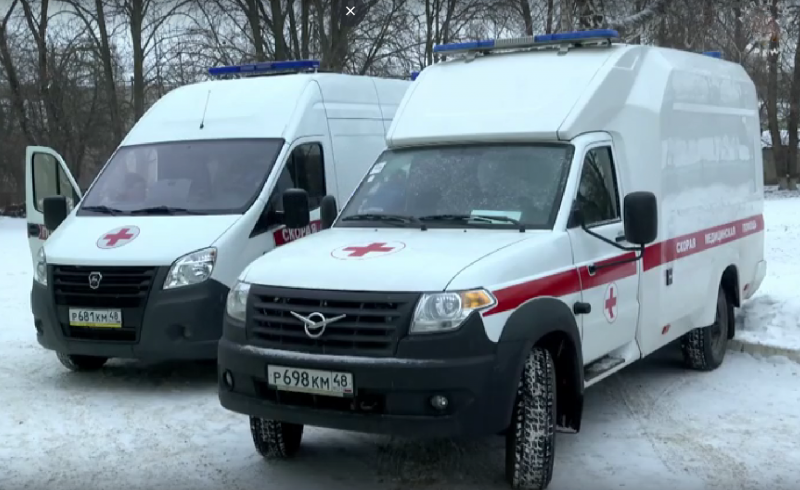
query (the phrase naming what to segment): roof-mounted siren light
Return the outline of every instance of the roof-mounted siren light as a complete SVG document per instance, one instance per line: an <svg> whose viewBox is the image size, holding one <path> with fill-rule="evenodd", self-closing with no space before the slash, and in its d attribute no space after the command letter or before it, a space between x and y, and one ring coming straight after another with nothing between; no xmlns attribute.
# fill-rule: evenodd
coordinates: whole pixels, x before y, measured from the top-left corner
<svg viewBox="0 0 800 490"><path fill-rule="evenodd" d="M421 73L418 71L413 71L411 72L410 73L410 80L414 82L419 75Z"/></svg>
<svg viewBox="0 0 800 490"><path fill-rule="evenodd" d="M513 50L542 47L555 45L568 46L575 46L595 44L608 44L620 38L618 31L611 29L599 29L580 31L556 33L505 39L494 39L437 45L433 46L433 53L447 55L463 53L491 52L497 50Z"/></svg>
<svg viewBox="0 0 800 490"><path fill-rule="evenodd" d="M208 69L208 73L212 76L237 75L269 74L311 72L317 72L320 66L320 61L316 60L291 60L287 61L263 62L250 64L226 66L214 67Z"/></svg>
<svg viewBox="0 0 800 490"><path fill-rule="evenodd" d="M708 56L713 58L722 59L722 55L721 51L708 51L702 53L703 55Z"/></svg>

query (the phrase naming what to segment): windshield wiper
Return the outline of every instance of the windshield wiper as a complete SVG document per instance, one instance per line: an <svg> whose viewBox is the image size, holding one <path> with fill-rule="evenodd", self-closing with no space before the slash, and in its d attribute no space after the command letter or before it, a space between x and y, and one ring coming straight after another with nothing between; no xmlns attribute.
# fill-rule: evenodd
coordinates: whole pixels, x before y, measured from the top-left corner
<svg viewBox="0 0 800 490"><path fill-rule="evenodd" d="M167 206L163 205L161 206L156 206L131 210L130 209L130 214L138 214L161 215L190 214L197 215L202 213L184 208Z"/></svg>
<svg viewBox="0 0 800 490"><path fill-rule="evenodd" d="M459 221L463 222L468 221L478 221L484 223L489 223L498 221L513 224L519 227L520 232L525 230L524 225L518 220L505 216L472 215L464 214L439 214L437 215L432 215L424 216L417 218L421 221Z"/></svg>
<svg viewBox="0 0 800 490"><path fill-rule="evenodd" d="M82 206L81 209L82 210L101 213L103 214L116 215L123 212L122 210L114 208L109 207L105 205L98 205L94 206Z"/></svg>
<svg viewBox="0 0 800 490"><path fill-rule="evenodd" d="M393 223L399 226L410 223L421 224L419 219L415 217L403 215L378 213L365 213L361 214L358 214L347 216L341 219L341 221L377 221Z"/></svg>

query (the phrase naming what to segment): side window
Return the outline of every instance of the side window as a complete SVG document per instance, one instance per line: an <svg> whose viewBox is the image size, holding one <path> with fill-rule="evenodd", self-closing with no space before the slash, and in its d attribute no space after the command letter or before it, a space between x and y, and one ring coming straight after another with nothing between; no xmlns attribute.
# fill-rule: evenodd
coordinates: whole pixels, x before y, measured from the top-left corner
<svg viewBox="0 0 800 490"><path fill-rule="evenodd" d="M292 187L304 189L308 192L311 210L319 207L322 198L326 195L325 186L324 161L322 147L319 143L308 143L297 146L290 155L278 179L273 195L273 206L278 210L282 210L282 205L280 197L284 191Z"/></svg>
<svg viewBox="0 0 800 490"><path fill-rule="evenodd" d="M585 222L587 226L600 223L616 221L621 218L619 196L616 173L612 155L611 148L606 146L593 148L588 151L584 160L577 199L583 213Z"/></svg>
<svg viewBox="0 0 800 490"><path fill-rule="evenodd" d="M43 202L45 197L59 196L63 196L67 198L68 206L70 210L75 204L77 199L69 179L55 158L51 155L44 153L35 153L33 156L32 168L33 172L33 189L35 209L40 212L43 212Z"/></svg>

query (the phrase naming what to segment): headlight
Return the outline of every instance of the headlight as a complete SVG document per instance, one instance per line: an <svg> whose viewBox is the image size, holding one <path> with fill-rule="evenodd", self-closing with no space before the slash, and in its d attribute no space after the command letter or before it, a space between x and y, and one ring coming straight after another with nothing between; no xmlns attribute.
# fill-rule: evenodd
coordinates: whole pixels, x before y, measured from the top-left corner
<svg viewBox="0 0 800 490"><path fill-rule="evenodd" d="M226 302L226 311L227 315L238 321L245 322L246 316L246 310L247 300L250 288L250 284L242 281L237 281L233 288L229 291Z"/></svg>
<svg viewBox="0 0 800 490"><path fill-rule="evenodd" d="M496 305L497 301L491 293L483 289L465 291L432 293L424 294L417 305L410 330L411 334L430 333L438 333L457 329L472 312L489 308Z"/></svg>
<svg viewBox="0 0 800 490"><path fill-rule="evenodd" d="M36 262L34 273L34 280L43 286L47 286L47 264L45 252L42 246L37 253Z"/></svg>
<svg viewBox="0 0 800 490"><path fill-rule="evenodd" d="M163 288L168 289L176 288L201 283L209 278L214 267L217 254L216 248L207 248L194 252L190 253L176 260L171 267L165 280Z"/></svg>

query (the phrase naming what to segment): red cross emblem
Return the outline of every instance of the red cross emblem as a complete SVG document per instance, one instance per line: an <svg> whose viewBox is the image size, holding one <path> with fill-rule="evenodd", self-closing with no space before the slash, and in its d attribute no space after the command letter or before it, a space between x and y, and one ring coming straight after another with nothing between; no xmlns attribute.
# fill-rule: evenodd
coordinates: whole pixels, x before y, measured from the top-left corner
<svg viewBox="0 0 800 490"><path fill-rule="evenodd" d="M397 252L405 248L405 244L401 242L375 242L366 245L354 246L347 246L334 250L331 254L334 258L341 259L364 259L378 257Z"/></svg>
<svg viewBox="0 0 800 490"><path fill-rule="evenodd" d="M97 244L98 248L105 249L116 248L124 245L135 239L139 234L140 231L138 227L134 226L125 226L113 230L103 235L98 239Z"/></svg>
<svg viewBox="0 0 800 490"><path fill-rule="evenodd" d="M610 283L607 287L605 292L603 308L604 316L609 323L613 323L617 317L617 288L615 283Z"/></svg>

